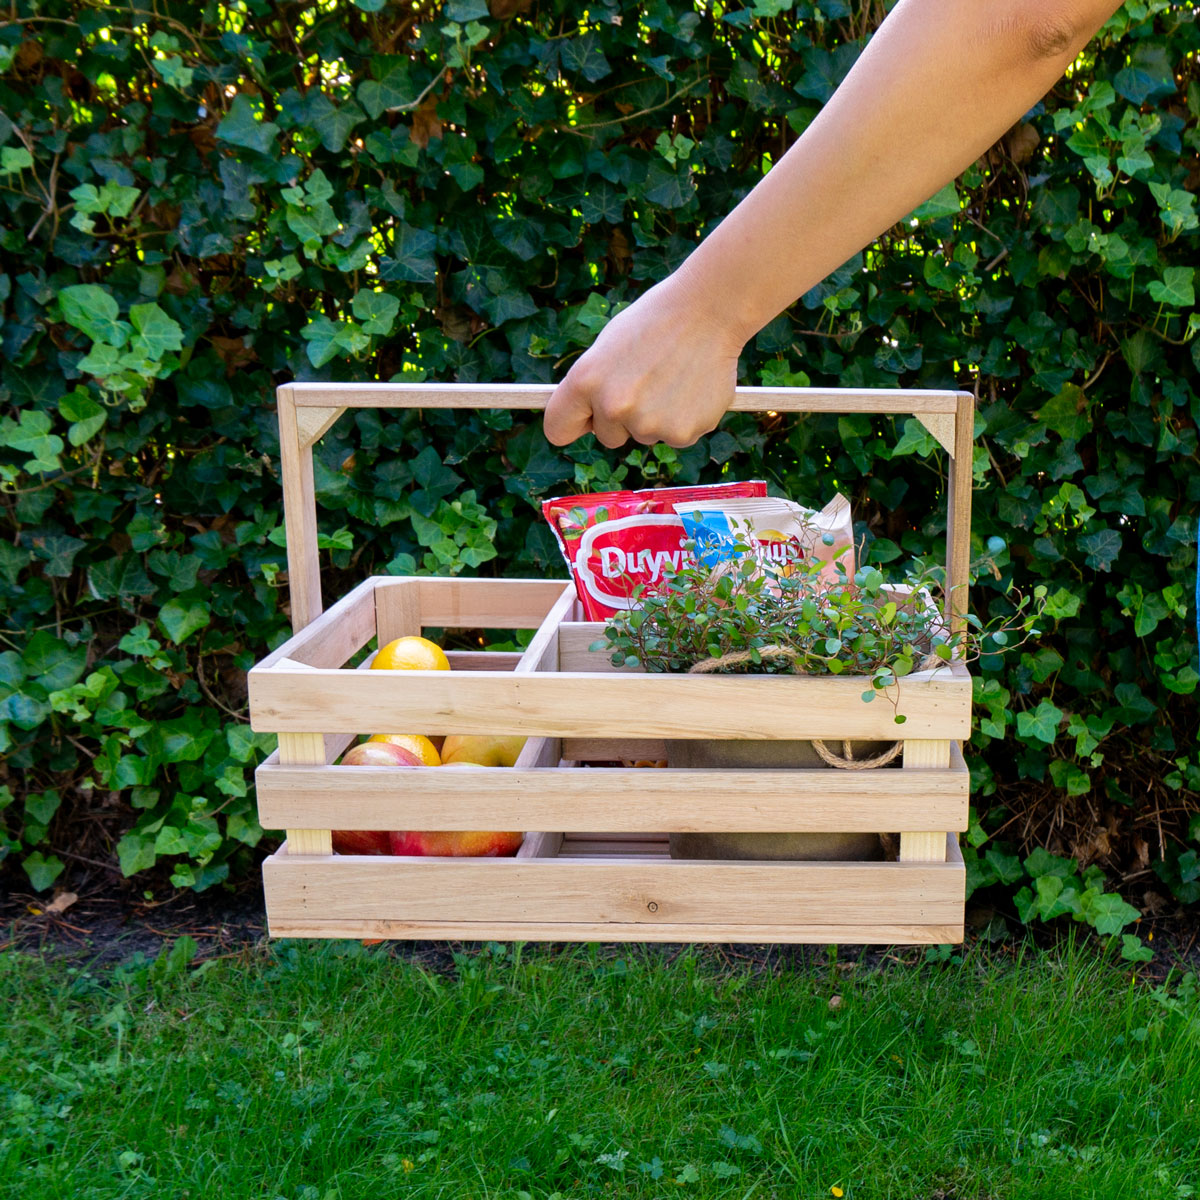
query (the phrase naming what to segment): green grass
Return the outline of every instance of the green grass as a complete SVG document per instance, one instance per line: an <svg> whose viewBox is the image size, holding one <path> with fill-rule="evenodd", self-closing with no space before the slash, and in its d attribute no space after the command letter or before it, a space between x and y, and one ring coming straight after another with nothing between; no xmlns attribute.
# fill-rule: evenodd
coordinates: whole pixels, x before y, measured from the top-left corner
<svg viewBox="0 0 1200 1200"><path fill-rule="evenodd" d="M831 1197L839 1187L848 1200L1086 1197L1185 1200L1200 1181L1200 999L1193 977L1158 988L1080 948L1027 956L1016 963L969 952L964 962L870 968L840 961L762 971L729 967L713 954L491 947L457 955L454 970L440 973L376 946L285 943L193 967L179 942L173 954L102 970L11 952L0 956L0 1195L24 1200L159 1197L325 1200L438 1197Z"/></svg>

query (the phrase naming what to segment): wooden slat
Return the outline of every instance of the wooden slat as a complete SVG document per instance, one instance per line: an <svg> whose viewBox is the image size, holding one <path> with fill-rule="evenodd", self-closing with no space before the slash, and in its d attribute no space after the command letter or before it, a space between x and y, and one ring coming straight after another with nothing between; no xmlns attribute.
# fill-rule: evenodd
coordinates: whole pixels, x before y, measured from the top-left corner
<svg viewBox="0 0 1200 1200"><path fill-rule="evenodd" d="M433 383L331 383L316 382L290 384L299 406L335 407L544 409L555 385L510 383L461 385ZM899 413L955 413L958 392L943 390L907 389L841 389L738 387L730 411L758 412Z"/></svg>
<svg viewBox="0 0 1200 1200"><path fill-rule="evenodd" d="M452 670L512 672L523 656L520 652L447 650L446 654Z"/></svg>
<svg viewBox="0 0 1200 1200"><path fill-rule="evenodd" d="M598 839L602 841L611 842L631 841L645 843L656 843L665 852L669 843L669 834L665 832L638 832L634 833L617 831L608 831L598 834L586 832L582 833L573 833L568 831L564 833L564 848L574 842L586 842Z"/></svg>
<svg viewBox="0 0 1200 1200"><path fill-rule="evenodd" d="M947 615L953 632L958 632L965 627L964 614L968 611L969 599L968 591L971 553L970 544L973 480L975 398L968 393L961 393L958 398L956 418L955 450L950 462L948 479L947 532L946 547Z"/></svg>
<svg viewBox="0 0 1200 1200"><path fill-rule="evenodd" d="M862 679L842 677L754 676L698 676L657 674L436 672L356 672L317 669L285 673L253 669L249 673L251 725L258 732L301 732L320 727L330 732L420 728L431 734L469 733L530 734L557 737L622 737L634 730L643 737L792 738L894 738L897 732L890 700L867 704L861 700ZM963 666L954 663L930 675L906 677L895 687L898 711L905 716L904 737L965 739L969 735L971 679Z"/></svg>
<svg viewBox="0 0 1200 1200"><path fill-rule="evenodd" d="M967 829L969 775L965 767L941 770L897 769L842 771L831 769L737 771L719 770L524 767L520 760L515 768L455 768L453 774L434 768L260 766L256 775L260 820L271 829L333 822L345 829L408 828L458 830L487 829L549 829L598 833L670 829L680 832L854 832L956 830ZM549 739L531 739L526 751L534 763L557 762L557 743Z"/></svg>
<svg viewBox="0 0 1200 1200"><path fill-rule="evenodd" d="M294 854L264 862L264 886L273 917L294 920L478 921L496 924L523 921L694 923L710 922L733 925L952 924L961 921L965 875L961 863L751 863L716 861L623 861L604 858L465 859L337 857L298 859Z"/></svg>
<svg viewBox="0 0 1200 1200"><path fill-rule="evenodd" d="M374 586L374 606L378 637L378 646L381 648L397 638L422 635L422 614L419 581L411 578L388 580L388 586L383 586L376 577L372 582Z"/></svg>
<svg viewBox="0 0 1200 1200"><path fill-rule="evenodd" d="M418 577L422 626L460 629L537 629L570 584L564 580L489 579ZM404 581L385 577L377 577L377 587L388 587Z"/></svg>
<svg viewBox="0 0 1200 1200"><path fill-rule="evenodd" d="M326 760L325 738L321 733L302 733L280 734L277 754L281 763L289 766L302 763L315 764L324 764ZM286 827L288 857L327 855L332 855L331 829L318 824L313 827Z"/></svg>
<svg viewBox="0 0 1200 1200"><path fill-rule="evenodd" d="M375 605L372 583L368 580L356 587L333 606L257 664L258 669L277 667L285 659L311 667L340 668L375 635Z"/></svg>
<svg viewBox="0 0 1200 1200"><path fill-rule="evenodd" d="M300 632L322 611L312 451L311 446L301 445L293 386L285 385L277 389L277 405L280 441L281 472L287 552L290 611L293 629Z"/></svg>
<svg viewBox="0 0 1200 1200"><path fill-rule="evenodd" d="M598 761L637 761L641 760L658 761L667 759L667 745L664 739L604 739L583 737L568 739L563 742L563 758L585 762Z"/></svg>
<svg viewBox="0 0 1200 1200"><path fill-rule="evenodd" d="M941 945L962 943L964 934L963 922L939 924L849 924L798 926L761 924L742 926L721 922L664 924L638 923L465 922L459 921L416 922L412 921L296 918L268 914L269 930L272 937L424 940L676 943L862 945Z"/></svg>
<svg viewBox="0 0 1200 1200"><path fill-rule="evenodd" d="M670 861L668 843L657 841L611 839L600 836L589 838L577 837L568 841L564 838L560 851L560 857L584 856L593 857L600 855L611 856L614 861L626 861L631 858L652 858L662 861Z"/></svg>
<svg viewBox="0 0 1200 1200"><path fill-rule="evenodd" d="M573 610L576 600L575 587L569 584L549 611L527 647L514 671L522 675L537 672L557 672L560 666L558 647L559 629L566 616Z"/></svg>
<svg viewBox="0 0 1200 1200"><path fill-rule="evenodd" d="M943 824L929 809L926 813L929 819L925 831L909 831L901 825L899 858L903 862L939 862L945 860L947 849L947 830L963 830L965 824ZM946 739L914 740L905 739L901 775L920 769L948 768L951 761L951 741ZM936 832L929 831L930 824Z"/></svg>

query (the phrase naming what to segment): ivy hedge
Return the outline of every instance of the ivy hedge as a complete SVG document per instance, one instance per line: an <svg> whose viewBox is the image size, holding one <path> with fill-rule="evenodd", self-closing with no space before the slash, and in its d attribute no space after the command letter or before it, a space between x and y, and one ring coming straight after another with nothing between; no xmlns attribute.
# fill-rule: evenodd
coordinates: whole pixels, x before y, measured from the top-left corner
<svg viewBox="0 0 1200 1200"><path fill-rule="evenodd" d="M0 33L0 333L0 585L5 613L0 661L0 803L9 880L41 890L107 864L204 889L248 863L263 834L253 814L252 769L269 745L245 725L244 670L287 630L273 386L288 379L554 380L616 309L672 270L815 117L886 8L837 0L725 3L529 0L319 3L16 0ZM967 845L971 888L1007 887L1022 920L1070 915L1114 934L1140 910L1156 913L1200 900L1195 640L1191 606L1200 483L1197 456L1200 44L1193 1L1129 0L1050 95L961 177L765 328L741 359L746 384L965 387L979 394L975 538L978 609L999 614L1009 582L1050 589L1045 636L1019 654L982 664L971 762L976 810ZM944 461L914 420L732 416L692 449L551 448L526 414L363 411L343 419L319 446L317 474L329 595L372 572L565 574L536 505L565 489L764 476L787 495L822 502L837 485L849 494L875 563L941 555Z"/></svg>

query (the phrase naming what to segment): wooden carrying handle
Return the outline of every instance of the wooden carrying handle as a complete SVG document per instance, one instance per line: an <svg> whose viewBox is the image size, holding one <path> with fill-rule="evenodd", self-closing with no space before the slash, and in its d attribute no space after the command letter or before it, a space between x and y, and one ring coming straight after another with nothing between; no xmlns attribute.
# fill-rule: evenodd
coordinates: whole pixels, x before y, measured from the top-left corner
<svg viewBox="0 0 1200 1200"><path fill-rule="evenodd" d="M277 389L284 508L292 624L297 633L322 612L312 447L347 408L544 409L555 387L547 384L291 383ZM738 387L730 411L914 414L949 453L947 536L947 616L953 630L961 629L967 605L970 546L974 397L968 392L892 389L838 389Z"/></svg>

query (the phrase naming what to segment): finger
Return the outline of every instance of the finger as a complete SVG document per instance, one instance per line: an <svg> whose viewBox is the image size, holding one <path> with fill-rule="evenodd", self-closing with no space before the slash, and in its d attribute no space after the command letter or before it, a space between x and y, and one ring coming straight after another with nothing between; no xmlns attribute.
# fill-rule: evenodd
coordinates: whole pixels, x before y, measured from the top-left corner
<svg viewBox="0 0 1200 1200"><path fill-rule="evenodd" d="M630 437L629 430L619 421L608 418L597 412L592 413L591 427L597 439L607 448L614 449L621 447Z"/></svg>
<svg viewBox="0 0 1200 1200"><path fill-rule="evenodd" d="M549 442L555 445L566 445L585 435L592 428L592 407L586 391L574 384L568 376L553 392L546 406L543 423L545 435Z"/></svg>

